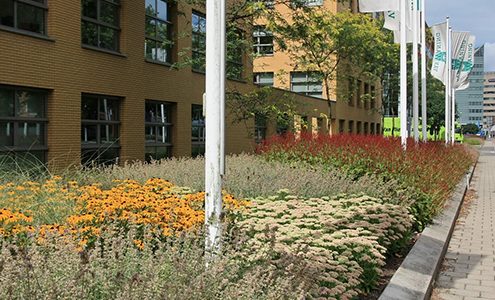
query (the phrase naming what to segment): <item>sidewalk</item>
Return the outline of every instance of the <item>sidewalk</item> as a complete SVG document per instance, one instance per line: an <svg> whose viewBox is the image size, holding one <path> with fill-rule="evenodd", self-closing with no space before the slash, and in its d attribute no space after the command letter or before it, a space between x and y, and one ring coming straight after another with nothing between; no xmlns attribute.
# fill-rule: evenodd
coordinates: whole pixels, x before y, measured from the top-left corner
<svg viewBox="0 0 495 300"><path fill-rule="evenodd" d="M471 186L476 192L477 198L473 200L466 216L460 216L456 226L441 270L433 293L434 297L446 300L455 299L495 299L495 140L487 140L481 149L479 162L476 168Z"/></svg>

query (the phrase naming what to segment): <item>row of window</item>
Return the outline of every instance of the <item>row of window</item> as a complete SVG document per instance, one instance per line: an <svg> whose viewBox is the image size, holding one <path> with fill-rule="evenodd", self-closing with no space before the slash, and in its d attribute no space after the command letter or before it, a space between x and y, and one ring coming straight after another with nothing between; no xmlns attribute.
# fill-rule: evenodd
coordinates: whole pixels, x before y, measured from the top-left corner
<svg viewBox="0 0 495 300"><path fill-rule="evenodd" d="M323 84L322 80L316 73L308 72L290 72L290 90L294 92L314 97L321 98L323 97ZM260 72L253 74L253 83L262 86L274 86L274 72Z"/></svg>
<svg viewBox="0 0 495 300"><path fill-rule="evenodd" d="M81 43L85 46L116 52L120 52L120 0L81 0ZM155 62L169 64L173 63L173 24L171 16L174 8L170 0L145 0L145 30L144 55L147 60ZM0 0L0 25L11 27L20 30L47 36L46 27L46 22L48 10L47 0ZM206 16L198 12L192 12L192 69L204 73L205 69L206 35ZM227 59L227 75L233 79L242 79L243 69L243 55L242 44L238 43L229 43ZM242 36L242 31L236 28L229 29L229 40L239 40Z"/></svg>
<svg viewBox="0 0 495 300"><path fill-rule="evenodd" d="M37 161L46 161L47 142L46 127L48 121L46 114L48 92L43 90L4 86L0 86L0 158L7 156L14 158L28 156ZM99 164L114 163L119 156L120 148L120 106L123 98L109 96L86 94L82 94L81 99L81 163L86 164L95 163ZM146 160L159 159L171 156L172 141L171 136L173 123L172 118L172 111L174 104L167 102L146 100L144 116L145 130ZM205 120L203 116L201 105L192 105L192 155L204 154L205 130Z"/></svg>
<svg viewBox="0 0 495 300"><path fill-rule="evenodd" d="M469 109L469 113L482 113L483 111L483 109Z"/></svg>
<svg viewBox="0 0 495 300"><path fill-rule="evenodd" d="M343 134L348 133L353 134L351 133L362 134L381 134L381 125L378 123L373 123L358 121L356 122L350 119L347 123L347 132L346 132L346 128L345 123L347 121L341 119L340 121L339 119L339 133ZM356 128L353 127L356 125Z"/></svg>

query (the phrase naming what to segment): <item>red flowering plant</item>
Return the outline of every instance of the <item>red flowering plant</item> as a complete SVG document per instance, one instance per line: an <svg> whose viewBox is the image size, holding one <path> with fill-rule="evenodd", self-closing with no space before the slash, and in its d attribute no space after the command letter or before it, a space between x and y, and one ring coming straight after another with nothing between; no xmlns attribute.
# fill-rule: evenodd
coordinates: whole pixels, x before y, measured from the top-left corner
<svg viewBox="0 0 495 300"><path fill-rule="evenodd" d="M396 138L390 138L374 135L321 135L315 136L310 133L303 133L299 135L289 134L282 136L273 136L259 145L257 151L267 159L287 162L302 161L314 165L323 165L331 169L337 168L351 178L356 179L366 174L373 174L381 177L386 180L397 180L405 187L412 187L417 193L417 199L409 208L416 220L416 227L420 230L437 213L441 210L445 201L459 181L473 163L474 158L463 145L445 146L442 142L416 143L409 139L407 150L403 150L400 140Z"/></svg>

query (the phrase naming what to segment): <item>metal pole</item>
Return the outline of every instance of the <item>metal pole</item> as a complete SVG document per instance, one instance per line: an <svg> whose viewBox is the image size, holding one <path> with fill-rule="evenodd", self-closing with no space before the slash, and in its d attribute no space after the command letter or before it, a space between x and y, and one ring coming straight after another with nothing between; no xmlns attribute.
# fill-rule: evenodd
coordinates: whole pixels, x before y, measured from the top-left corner
<svg viewBox="0 0 495 300"><path fill-rule="evenodd" d="M455 144L455 106L456 108L455 101L455 88L452 88L452 93L451 98L452 96L451 103L451 143L454 144Z"/></svg>
<svg viewBox="0 0 495 300"><path fill-rule="evenodd" d="M221 86L221 90L223 93L225 95L226 87L225 88L226 78L226 41L227 40L226 33L226 7L225 0L221 0L224 2L221 6L222 11L220 16L221 18L221 24L222 28L220 32L222 46L221 47L221 78L220 82ZM225 175L225 146L226 142L225 137L225 96L221 102L221 109L220 116L221 120L220 129L221 144L220 153L220 169L222 180Z"/></svg>
<svg viewBox="0 0 495 300"><path fill-rule="evenodd" d="M428 138L427 137L427 91L426 80L427 76L426 55L426 21L425 16L426 18L425 7L425 0L421 0L421 16L420 20L421 24L421 80L421 90L422 98L421 96L422 104L422 131L423 141L427 142Z"/></svg>
<svg viewBox="0 0 495 300"><path fill-rule="evenodd" d="M407 147L407 82L407 54L406 31L406 0L400 0L400 66L400 118L401 142L402 146L406 151Z"/></svg>
<svg viewBox="0 0 495 300"><path fill-rule="evenodd" d="M450 139L449 138L449 124L450 120L449 113L450 112L449 107L450 81L450 64L451 66L450 57L450 34L449 17L447 17L447 39L446 43L447 45L446 62L444 62L448 65L446 66L447 72L445 80L445 144L448 144Z"/></svg>
<svg viewBox="0 0 495 300"><path fill-rule="evenodd" d="M420 0L415 0L412 4L412 31L413 37L412 54L413 82L413 123L412 121L414 140L416 143L419 142L419 79L419 72L418 49L418 1Z"/></svg>
<svg viewBox="0 0 495 300"><path fill-rule="evenodd" d="M207 0L206 5L207 16L206 21L206 99L205 103L206 119L205 164L205 215L206 235L205 246L207 253L213 257L220 247L220 241L222 229L221 226L222 198L221 167L221 145L223 140L221 127L222 123L221 118L222 108L225 98L225 79L224 75L225 57L221 57L225 54L225 40L221 40L225 35L222 15L225 11L225 0Z"/></svg>

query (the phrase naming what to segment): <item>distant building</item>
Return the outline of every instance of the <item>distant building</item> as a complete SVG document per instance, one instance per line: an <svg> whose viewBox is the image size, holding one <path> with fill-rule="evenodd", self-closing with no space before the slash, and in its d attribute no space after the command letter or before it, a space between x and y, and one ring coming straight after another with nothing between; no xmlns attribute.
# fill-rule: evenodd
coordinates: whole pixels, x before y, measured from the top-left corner
<svg viewBox="0 0 495 300"><path fill-rule="evenodd" d="M456 93L456 106L459 117L459 121L461 125L470 124L475 124L481 127L483 122L483 100L484 78L484 46L482 46L476 50L474 63L474 67L469 76L470 85L466 90L458 91Z"/></svg>
<svg viewBox="0 0 495 300"><path fill-rule="evenodd" d="M495 72L486 72L484 80L484 96L483 101L484 105L483 120L483 129L490 130L495 124Z"/></svg>

